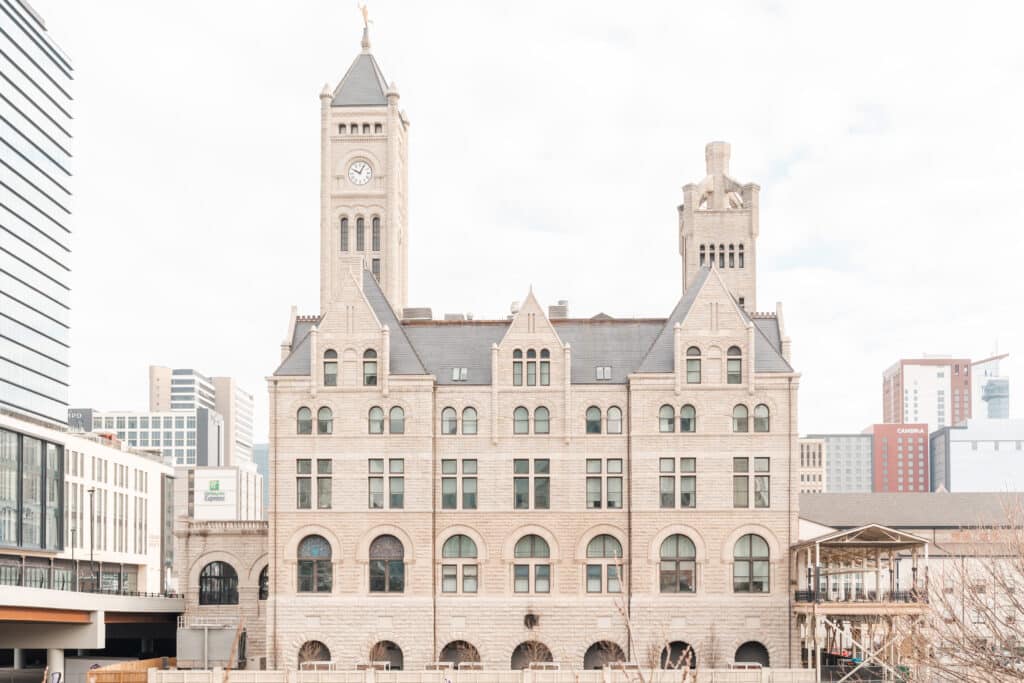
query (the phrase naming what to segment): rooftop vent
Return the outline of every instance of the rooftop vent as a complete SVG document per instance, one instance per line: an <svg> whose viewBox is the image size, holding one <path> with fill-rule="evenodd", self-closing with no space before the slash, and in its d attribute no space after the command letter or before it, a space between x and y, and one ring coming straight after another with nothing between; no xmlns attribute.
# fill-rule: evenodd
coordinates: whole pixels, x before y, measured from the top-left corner
<svg viewBox="0 0 1024 683"><path fill-rule="evenodd" d="M568 318L569 314L568 300L559 300L556 305L549 305L548 317L551 319L561 319Z"/></svg>
<svg viewBox="0 0 1024 683"><path fill-rule="evenodd" d="M432 309L428 307L408 307L403 309L402 316L402 320L432 320Z"/></svg>
<svg viewBox="0 0 1024 683"><path fill-rule="evenodd" d="M465 321L468 317L462 313L445 313L443 317L444 321Z"/></svg>

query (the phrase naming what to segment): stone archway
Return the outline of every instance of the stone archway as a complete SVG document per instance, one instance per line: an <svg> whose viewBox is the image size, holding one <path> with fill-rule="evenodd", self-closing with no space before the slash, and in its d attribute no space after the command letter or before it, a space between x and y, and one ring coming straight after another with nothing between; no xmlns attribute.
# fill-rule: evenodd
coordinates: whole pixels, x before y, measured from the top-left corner
<svg viewBox="0 0 1024 683"><path fill-rule="evenodd" d="M735 658L735 663L756 663L766 668L770 666L770 657L767 648L761 643L757 641L748 641L739 646L736 651Z"/></svg>
<svg viewBox="0 0 1024 683"><path fill-rule="evenodd" d="M697 669L697 660L695 652L691 645L683 641L673 641L665 645L660 656L660 668L665 669L676 669L676 670L688 668Z"/></svg>
<svg viewBox="0 0 1024 683"><path fill-rule="evenodd" d="M588 670L597 669L601 669L616 662L625 662L625 656L620 646L612 641L603 640L595 643L589 647L584 656L583 668Z"/></svg>
<svg viewBox="0 0 1024 683"><path fill-rule="evenodd" d="M302 644L299 649L297 654L298 668L301 670L315 670L327 667L325 665L331 661L331 654L329 648L320 641L310 640Z"/></svg>
<svg viewBox="0 0 1024 683"><path fill-rule="evenodd" d="M400 647L395 642L384 640L386 641L379 641L372 646L369 651L369 660L371 664L378 663L387 663L391 670L402 670L404 665L404 655Z"/></svg>
<svg viewBox="0 0 1024 683"><path fill-rule="evenodd" d="M553 657L549 648L543 643L537 640L530 640L519 644L512 653L509 667L513 670L521 670L530 668L531 664L538 663L549 663L553 662Z"/></svg>
<svg viewBox="0 0 1024 683"><path fill-rule="evenodd" d="M440 650L439 661L444 662L451 662L457 670L462 663L480 663L480 656L476 647L467 641L461 640L451 641Z"/></svg>

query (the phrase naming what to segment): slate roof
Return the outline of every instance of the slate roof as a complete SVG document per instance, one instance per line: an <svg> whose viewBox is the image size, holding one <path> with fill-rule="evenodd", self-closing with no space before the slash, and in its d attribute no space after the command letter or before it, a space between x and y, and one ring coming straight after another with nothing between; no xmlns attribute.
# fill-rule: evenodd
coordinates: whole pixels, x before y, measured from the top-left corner
<svg viewBox="0 0 1024 683"><path fill-rule="evenodd" d="M1024 494L1018 493L838 493L800 494L799 515L803 519L839 529L854 528L874 523L896 528L960 528L1007 522L1006 506L1013 510L1024 502Z"/></svg>
<svg viewBox="0 0 1024 683"><path fill-rule="evenodd" d="M358 55L335 90L331 105L335 107L387 105L386 95L387 89L386 81L378 64L372 55L368 53Z"/></svg>
<svg viewBox="0 0 1024 683"><path fill-rule="evenodd" d="M391 348L389 372L396 375L434 375L438 384L489 385L491 380L491 346L502 341L511 323L507 320L489 321L412 321L401 323L388 302L377 281L369 271L363 271L363 291L380 323L389 327ZM711 271L705 268L680 300L668 319L617 319L606 316L583 319L552 319L552 324L558 337L572 348L570 374L572 384L625 384L629 374L640 372L672 372L674 366L672 329L684 319ZM792 368L782 357L779 349L772 341L771 320L755 319L755 371L760 372L792 372ZM316 319L301 318L297 321L292 342L292 352L282 363L274 375L304 376L309 374L310 360L309 331ZM611 380L596 380L596 366L612 366ZM467 380L452 381L452 368L467 368ZM774 339L778 339L777 322L774 328ZM759 323L768 329L767 336Z"/></svg>

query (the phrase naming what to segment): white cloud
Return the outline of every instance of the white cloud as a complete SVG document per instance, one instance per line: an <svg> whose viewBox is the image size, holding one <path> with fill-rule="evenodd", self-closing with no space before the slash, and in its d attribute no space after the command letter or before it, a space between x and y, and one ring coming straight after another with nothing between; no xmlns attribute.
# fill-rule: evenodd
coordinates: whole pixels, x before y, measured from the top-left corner
<svg viewBox="0 0 1024 683"><path fill-rule="evenodd" d="M733 176L762 184L759 298L763 309L782 299L802 378L801 431L857 430L880 417L880 374L894 359L927 351L981 357L997 341L1011 356L1013 411L1020 416L1024 361L1020 275L1024 138L1020 133L1024 56L1018 7L895 3L661 3L378 3L371 5L373 49L411 117L411 303L498 317L532 285L545 303L567 297L575 314L667 315L680 291L676 212L682 185L703 176L703 144L722 138L733 143ZM82 2L33 0L76 65L73 404L105 407L144 405L148 363L186 365L238 377L259 399L258 430L266 431L265 378L275 367L289 304L317 308L318 94L323 82L336 83L358 50L360 22L356 8L334 2Z"/></svg>

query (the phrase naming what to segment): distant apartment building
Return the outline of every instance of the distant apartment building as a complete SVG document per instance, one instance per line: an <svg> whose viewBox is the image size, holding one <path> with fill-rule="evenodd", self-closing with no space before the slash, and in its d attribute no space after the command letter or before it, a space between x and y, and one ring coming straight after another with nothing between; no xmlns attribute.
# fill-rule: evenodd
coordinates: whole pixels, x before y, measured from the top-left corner
<svg viewBox="0 0 1024 683"><path fill-rule="evenodd" d="M947 426L964 424L972 415L972 404L971 363L969 359L944 357L926 357L918 359L901 359L883 373L883 423L926 423L930 432Z"/></svg>
<svg viewBox="0 0 1024 683"><path fill-rule="evenodd" d="M953 492L993 492L1024 491L1024 420L1018 419L978 420L972 418L964 427L944 428L930 435L932 490L945 490Z"/></svg>
<svg viewBox="0 0 1024 683"><path fill-rule="evenodd" d="M800 493L821 493L827 490L826 482L827 478L826 471L826 449L824 439L803 437L799 441L800 454L799 485Z"/></svg>
<svg viewBox="0 0 1024 683"><path fill-rule="evenodd" d="M869 432L858 434L812 434L805 436L802 440L821 441L825 455L824 460L824 492L833 493L863 493L872 491L872 436Z"/></svg>
<svg viewBox="0 0 1024 683"><path fill-rule="evenodd" d="M972 365L972 402L976 417L992 419L1009 419L1009 378L1001 375L999 362L1007 358L1009 354L997 354L979 361L975 361Z"/></svg>
<svg viewBox="0 0 1024 683"><path fill-rule="evenodd" d="M203 407L187 410L154 412L132 411L103 411L89 408L73 409L69 411L69 426L73 431L110 433L129 447L158 451L170 463L176 466L224 466L230 464L226 461L224 420L216 411Z"/></svg>
<svg viewBox="0 0 1024 683"><path fill-rule="evenodd" d="M24 2L3 2L0 14L0 219L0 409L55 423L66 422L68 403L70 291L71 83L74 75L69 59L50 37L43 20Z"/></svg>
<svg viewBox="0 0 1024 683"><path fill-rule="evenodd" d="M253 405L253 395L242 389L232 377L209 377L190 368L171 368L160 366L150 366L149 371L150 386L149 395L150 412L175 411L189 411L204 408L215 411L223 418L225 434L224 445L224 464L252 461Z"/></svg>
<svg viewBox="0 0 1024 683"><path fill-rule="evenodd" d="M872 427L873 473L872 491L877 492L915 492L930 491L930 470L928 425L922 423L914 424L877 424Z"/></svg>

